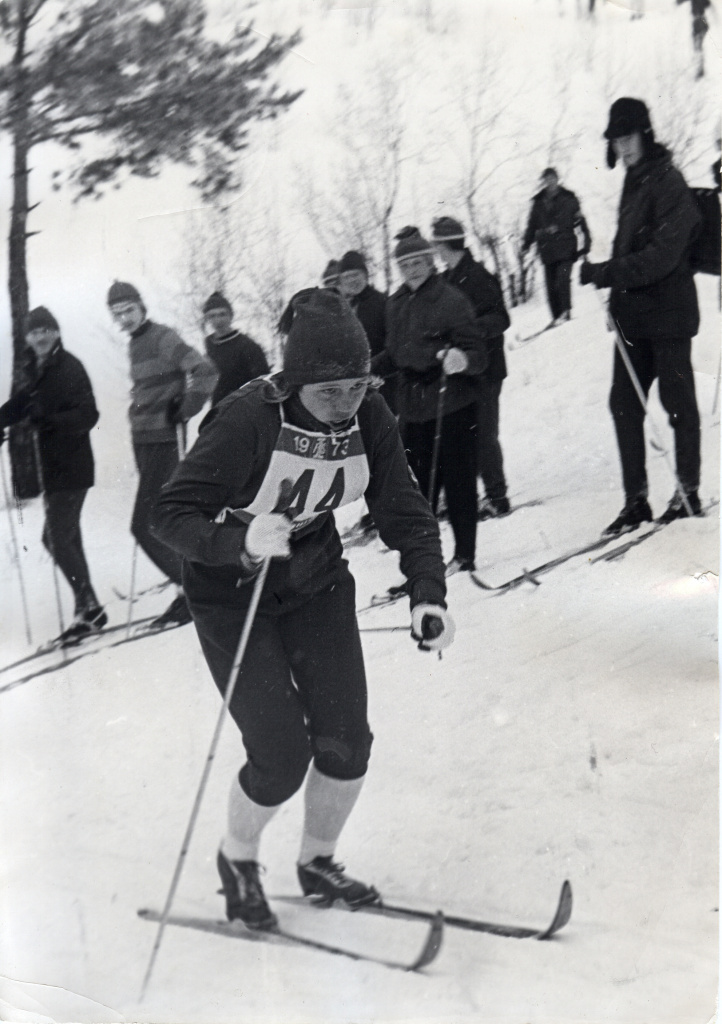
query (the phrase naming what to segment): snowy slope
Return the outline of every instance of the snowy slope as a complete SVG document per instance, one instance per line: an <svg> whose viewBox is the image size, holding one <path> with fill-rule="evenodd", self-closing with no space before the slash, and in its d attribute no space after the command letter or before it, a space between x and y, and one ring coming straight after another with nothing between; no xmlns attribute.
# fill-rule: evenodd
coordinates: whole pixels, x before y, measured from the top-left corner
<svg viewBox="0 0 722 1024"><path fill-rule="evenodd" d="M705 1021L715 1012L717 922L717 703L716 624L718 517L703 520L674 524L617 562L591 565L581 558L503 597L487 595L461 576L451 580L449 602L458 624L457 641L441 660L418 652L402 632L364 632L375 746L366 787L338 850L348 867L398 901L517 923L547 924L562 880L568 876L576 894L572 921L557 942L542 944L448 931L441 956L423 977L299 949L278 949L167 929L146 1001L136 1002L155 933L135 912L164 900L219 706L191 627L85 658L77 664L13 688L12 674L0 675L3 881L0 959L9 982L0 986L3 1020L258 1021ZM503 393L502 430L512 497L518 502L541 498L544 503L479 526L479 573L495 583L597 534L621 505L617 461L606 402L612 349L594 294L577 292L573 322L509 353L510 376ZM221 912L214 863L229 780L242 758L238 736L226 728L174 908L213 916ZM126 532L132 477L96 486L83 522L98 591L111 602L112 586L127 586L130 546ZM280 906L290 925L309 935L383 955L412 956L421 942L422 926ZM703 418L703 497L718 497L719 415L713 416L717 351L715 281L700 280L704 327L694 346L699 403ZM262 849L269 894L292 893L302 802L298 796L271 822ZM26 509L21 534L38 640L54 630L50 565L38 552L41 514L36 502ZM360 605L397 575L395 556L372 546L350 551ZM4 579L5 661L25 650L5 518L1 549ZM651 504L661 512L673 486L661 455L650 456ZM402 604L361 614L362 627L408 623L407 610ZM513 323L524 335L545 313L531 306ZM655 397L650 409L662 439L670 438ZM163 595L146 598L142 611L163 607ZM156 578L142 565L144 583Z"/></svg>

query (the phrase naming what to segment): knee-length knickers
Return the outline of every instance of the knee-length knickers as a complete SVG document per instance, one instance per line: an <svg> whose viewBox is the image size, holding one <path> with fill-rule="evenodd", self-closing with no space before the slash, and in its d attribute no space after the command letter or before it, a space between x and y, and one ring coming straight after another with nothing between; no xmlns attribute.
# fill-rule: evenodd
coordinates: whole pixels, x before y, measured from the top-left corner
<svg viewBox="0 0 722 1024"><path fill-rule="evenodd" d="M372 739L367 720L367 686L355 611L355 583L344 562L340 562L334 582L315 595L275 589L269 581L260 602L230 706L231 714L241 732L248 759L239 776L243 790L256 803L269 807L284 802L300 788L311 760L325 776L346 780L360 778L366 771ZM246 583L247 600L239 606L192 604L192 612L206 659L219 690L224 695L253 587Z"/></svg>

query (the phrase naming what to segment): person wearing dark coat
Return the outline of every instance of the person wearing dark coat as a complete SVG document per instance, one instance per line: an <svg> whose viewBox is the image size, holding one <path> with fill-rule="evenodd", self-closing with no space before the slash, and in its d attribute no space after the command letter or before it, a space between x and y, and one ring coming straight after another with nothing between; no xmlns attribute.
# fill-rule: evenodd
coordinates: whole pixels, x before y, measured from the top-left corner
<svg viewBox="0 0 722 1024"><path fill-rule="evenodd" d="M606 132L608 165L612 169L619 158L626 168L611 259L601 263L584 263L581 268L580 282L610 289L609 312L645 398L654 379L658 378L659 396L674 431L678 487L660 523L702 512L698 494L700 471L700 425L691 360L691 339L699 329L699 312L695 284L687 255L701 220L682 174L674 167L669 150L655 141L648 109L641 100L624 97L613 102ZM625 507L604 533L614 535L636 528L641 522L652 521L645 464L644 411L626 364L616 349L610 403L620 455L625 496Z"/></svg>
<svg viewBox="0 0 722 1024"><path fill-rule="evenodd" d="M5 428L25 420L30 422L37 438L40 461L38 483L44 499L45 515L42 541L70 585L75 599L75 620L62 635L63 640L70 641L100 629L107 624L107 616L100 604L93 588L83 546L80 523L81 512L88 490L94 483L94 462L89 435L99 418L90 381L82 363L63 347L59 326L54 316L44 307L37 307L28 314L25 331L28 348L27 387L19 391L0 407L0 440Z"/></svg>
<svg viewBox="0 0 722 1024"><path fill-rule="evenodd" d="M363 326L368 339L372 358L384 350L386 336L386 308L387 296L370 285L366 261L362 254L352 250L344 254L339 265L339 290L349 303ZM393 377L388 377L380 391L392 412L396 412L395 389L397 380Z"/></svg>
<svg viewBox="0 0 722 1024"><path fill-rule="evenodd" d="M480 262L475 262L465 243L464 227L452 217L443 217L435 220L432 226L432 239L437 253L447 268L443 275L448 282L466 294L472 304L488 357L488 366L477 382L480 396L477 407L477 470L485 489L485 497L478 510L478 518L482 520L508 514L511 510L504 471L502 450L499 440L499 401L503 381L508 374L504 352L504 331L509 328L510 322L499 281Z"/></svg>
<svg viewBox="0 0 722 1024"><path fill-rule="evenodd" d="M255 378L270 373L270 368L263 350L255 341L232 326L233 310L229 301L220 292L214 292L206 301L203 307L204 323L212 331L204 339L206 353L218 371L218 379L211 398L211 406L215 405L228 394Z"/></svg>
<svg viewBox="0 0 722 1024"><path fill-rule="evenodd" d="M538 255L544 266L547 295L552 317L551 327L571 318L571 291L570 282L573 263L578 257L587 255L591 247L591 236L576 195L560 185L555 168L547 168L542 174L543 189L534 196L522 245L524 253L536 242ZM576 229L581 231L584 237L583 249L578 250Z"/></svg>
<svg viewBox="0 0 722 1024"><path fill-rule="evenodd" d="M372 370L383 377L398 372L398 411L409 462L422 490L435 510L441 485L446 493L449 519L455 539L455 555L447 566L447 574L474 569L476 538L476 409L479 398L479 379L487 364L487 356L472 306L466 296L436 273L432 247L416 228L404 228L398 235L394 255L405 283L388 299L386 349L372 361ZM430 494L439 410L441 415L434 493ZM442 381L445 388L440 397Z"/></svg>

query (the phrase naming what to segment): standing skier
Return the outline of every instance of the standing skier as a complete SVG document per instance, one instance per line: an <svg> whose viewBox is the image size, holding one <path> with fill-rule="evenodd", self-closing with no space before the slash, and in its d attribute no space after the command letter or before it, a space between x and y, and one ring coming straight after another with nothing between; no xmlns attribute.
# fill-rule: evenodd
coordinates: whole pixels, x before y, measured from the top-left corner
<svg viewBox="0 0 722 1024"><path fill-rule="evenodd" d="M471 301L488 355L489 362L478 383L479 397L477 408L477 470L485 489L485 497L477 512L480 520L506 515L511 511L504 474L502 449L499 440L499 401L503 381L507 374L504 352L504 331L511 325L499 281L481 263L475 261L465 243L464 227L452 217L442 217L433 221L432 238L437 253L447 268L443 276L450 283L465 293Z"/></svg>
<svg viewBox="0 0 722 1024"><path fill-rule="evenodd" d="M70 643L106 626L108 616L100 605L92 585L83 547L80 523L81 512L88 490L94 483L94 462L89 435L99 418L89 378L81 362L63 347L59 326L54 316L45 307L37 307L28 314L25 327L25 337L28 347L27 388L19 391L0 407L0 444L4 428L28 419L36 434L40 459L39 484L44 497L46 516L41 540L73 590L75 602L75 618L59 639Z"/></svg>
<svg viewBox="0 0 722 1024"><path fill-rule="evenodd" d="M302 891L359 906L379 900L374 887L347 876L334 858L338 839L363 785L372 739L367 719L367 688L355 610L355 589L335 526L333 510L364 496L385 543L399 552L411 600L413 633L439 651L452 642L454 625L444 605L445 587L437 523L410 475L395 421L382 398L369 388L370 351L363 329L342 296L319 288L298 297L280 374L252 382L212 410L203 422L197 442L164 490L155 513L156 532L183 558L185 588L205 657L219 691L225 692L258 571L265 559L272 559L229 709L243 736L247 760L231 787L226 831L217 859L229 919L239 918L252 928L271 928L276 924L259 880L259 844L264 826L306 780L304 826L297 868Z"/></svg>
<svg viewBox="0 0 722 1024"><path fill-rule="evenodd" d="M543 189L534 196L522 245L524 253L536 242L539 257L544 265L547 294L552 320L549 326L553 327L571 318L571 291L570 282L573 263L580 255L585 257L591 247L591 237L576 195L560 185L556 170L550 167L543 171L541 177ZM578 250L576 230L580 229L585 239L582 249Z"/></svg>
<svg viewBox="0 0 722 1024"><path fill-rule="evenodd" d="M206 301L203 307L204 324L212 331L204 339L206 353L216 368L219 375L211 400L213 406L230 393L254 378L269 373L268 361L261 347L249 337L233 327L233 310L229 301L220 292L214 292Z"/></svg>
<svg viewBox="0 0 722 1024"><path fill-rule="evenodd" d="M398 241L394 254L404 282L388 300L386 349L373 362L374 372L384 376L398 372L398 407L409 463L424 494L429 495L432 475L436 470L434 492L429 499L435 509L440 487L444 486L450 522L455 540L455 553L447 568L447 575L475 568L477 507L476 498L476 409L479 397L479 379L487 364L487 355L471 304L465 295L435 272L433 249L416 228L405 228L396 236Z"/></svg>
<svg viewBox="0 0 722 1024"><path fill-rule="evenodd" d="M181 561L178 555L155 537L149 530L150 513L163 485L171 475L181 456L178 433L192 416L196 415L211 396L217 377L212 365L184 342L173 329L150 320L138 290L131 284L115 281L108 290L107 303L114 322L130 336L129 349L132 384L129 414L133 447L139 478L131 526L132 533L140 547L161 572L181 589ZM182 591L155 622L158 626L189 623L191 617Z"/></svg>
<svg viewBox="0 0 722 1024"><path fill-rule="evenodd" d="M609 311L645 398L654 379L658 378L660 399L674 431L678 488L659 522L666 523L689 514L702 515L698 492L700 469L700 425L691 360L691 340L699 328L699 312L695 285L687 254L701 220L682 174L673 166L670 151L656 142L647 107L641 100L624 97L613 102L606 131L608 167L613 168L619 158L626 169L611 260L601 263L582 263L580 282L610 289ZM610 403L618 442L626 500L622 511L603 533L613 536L636 528L643 522L652 520L645 463L644 408L620 353L616 349Z"/></svg>

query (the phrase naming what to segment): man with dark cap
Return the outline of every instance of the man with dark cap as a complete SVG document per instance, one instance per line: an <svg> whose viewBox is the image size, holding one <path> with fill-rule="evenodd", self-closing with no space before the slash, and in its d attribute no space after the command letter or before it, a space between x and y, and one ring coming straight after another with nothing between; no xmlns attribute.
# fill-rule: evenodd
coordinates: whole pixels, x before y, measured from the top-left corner
<svg viewBox="0 0 722 1024"><path fill-rule="evenodd" d="M386 310L387 296L370 285L366 261L362 254L351 249L342 258L339 265L339 290L349 303L359 319L366 333L373 358L384 350L386 336ZM388 377L380 391L392 411L396 413L395 387L396 383L395 377Z"/></svg>
<svg viewBox="0 0 722 1024"><path fill-rule="evenodd" d="M398 233L394 256L405 283L388 299L386 349L372 362L373 370L382 376L398 371L398 409L409 462L422 490L435 510L441 485L445 490L449 519L455 539L455 553L447 568L447 574L474 569L477 514L476 487L476 408L479 398L479 379L486 366L487 356L472 306L466 296L436 273L432 246L416 228L408 227ZM434 494L429 494L434 473Z"/></svg>
<svg viewBox="0 0 722 1024"><path fill-rule="evenodd" d="M509 514L511 510L503 466L503 457L499 439L499 400L503 381L507 374L504 352L504 331L511 325L497 277L489 272L481 262L476 262L465 244L465 233L462 224L453 218L446 216L434 220L432 227L432 238L436 252L447 268L443 276L450 283L465 293L472 303L488 356L488 365L478 381L479 397L477 408L477 470L485 489L485 497L478 509L478 518L482 520Z"/></svg>
<svg viewBox="0 0 722 1024"><path fill-rule="evenodd" d="M659 522L667 523L677 518L702 514L698 491L700 472L700 424L691 359L691 340L699 328L699 312L695 284L689 261L689 250L701 219L682 174L674 167L669 150L655 140L648 109L640 99L622 97L612 104L606 131L608 167L613 168L619 158L626 169L619 209L617 230L610 259L602 263L582 263L580 282L610 289L609 314L618 335L610 400L620 456L625 497L625 507L604 533L612 536L638 528L641 522L651 521L645 461L644 421L646 409L637 391L637 384L646 398L654 378L658 378L659 398L668 415L675 439L677 488Z"/></svg>
<svg viewBox="0 0 722 1024"><path fill-rule="evenodd" d="M211 400L211 405L215 405L228 394L255 378L268 373L270 369L263 350L255 341L232 326L233 310L229 301L219 292L213 292L203 306L204 323L212 332L205 337L205 351L217 369L219 375Z"/></svg>
<svg viewBox="0 0 722 1024"><path fill-rule="evenodd" d="M585 256L591 248L591 237L576 195L559 184L558 174L554 168L549 167L541 173L542 189L534 196L522 245L524 253L536 242L538 255L544 266L547 295L552 317L549 327L553 327L571 318L571 291L570 282L573 263L580 255ZM585 239L582 249L578 250L576 230L580 229Z"/></svg>
<svg viewBox="0 0 722 1024"><path fill-rule="evenodd" d="M282 805L304 787L304 818L296 871L302 893L354 908L380 902L375 886L348 875L336 857L337 844L363 786L373 744L367 713L367 683L355 609L354 583L336 529L333 510L364 497L386 545L399 551L411 605L412 635L427 649L445 649L453 640L454 624L446 608L444 571L437 523L409 473L396 421L369 381L370 352L365 333L345 300L331 290L317 289L297 298L281 372L237 391L210 412L202 424L197 442L164 490L155 513L155 529L184 558L184 582L204 655L221 694L233 685L228 708L242 735L246 760L231 780L225 833L216 858L228 916L258 930L275 928L277 921L263 891L259 861L263 831ZM259 598L242 665L234 672L235 651L261 573Z"/></svg>
<svg viewBox="0 0 722 1024"><path fill-rule="evenodd" d="M128 334L132 384L129 414L134 454L139 474L139 480L131 526L132 532L140 547L161 572L181 589L181 564L178 555L155 537L149 530L150 514L163 486L171 475L182 454L177 432L184 431L188 420L199 412L213 392L217 377L214 367L169 327L149 320L140 292L130 283L115 281L109 289L107 303L114 322ZM182 624L191 620L182 590L167 610L154 621L159 626Z"/></svg>
<svg viewBox="0 0 722 1024"><path fill-rule="evenodd" d="M75 602L75 619L59 638L60 643L71 644L104 627L108 617L100 605L92 585L83 547L80 523L81 512L88 490L94 483L94 463L89 435L99 418L90 381L82 363L63 347L59 326L54 316L45 307L37 307L28 314L25 327L25 336L28 347L27 388L19 391L0 408L0 445L5 427L27 420L35 432L40 459L38 488L43 492L45 515L42 541L72 588Z"/></svg>

